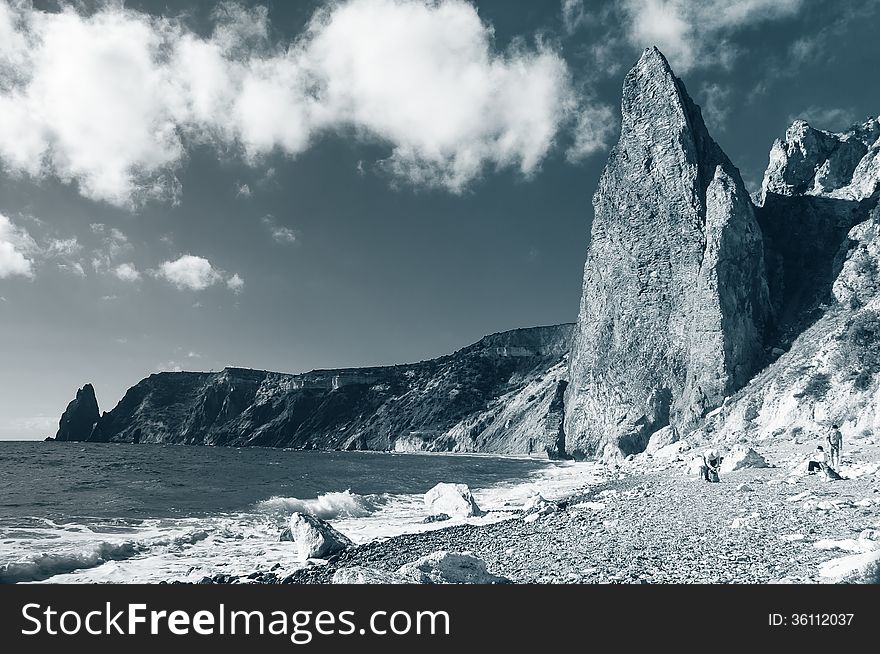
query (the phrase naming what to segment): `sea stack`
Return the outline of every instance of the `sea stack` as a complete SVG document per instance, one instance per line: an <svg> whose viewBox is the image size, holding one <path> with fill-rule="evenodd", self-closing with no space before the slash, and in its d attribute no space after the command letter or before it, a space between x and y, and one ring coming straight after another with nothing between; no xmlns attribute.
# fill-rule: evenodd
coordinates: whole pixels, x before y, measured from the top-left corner
<svg viewBox="0 0 880 654"><path fill-rule="evenodd" d="M763 361L763 337L770 314L762 237L752 204L739 173L709 134L699 111L659 50L647 49L623 82L621 138L612 150L593 201L595 214L586 264L579 317L573 338L565 422L568 451L608 459L643 451L652 433L669 425L678 435L693 427L706 413L747 382Z"/></svg>
<svg viewBox="0 0 880 654"><path fill-rule="evenodd" d="M93 386L86 383L77 393L75 399L70 402L61 417L59 424L59 429L54 440L61 441L87 441L100 417L99 409Z"/></svg>

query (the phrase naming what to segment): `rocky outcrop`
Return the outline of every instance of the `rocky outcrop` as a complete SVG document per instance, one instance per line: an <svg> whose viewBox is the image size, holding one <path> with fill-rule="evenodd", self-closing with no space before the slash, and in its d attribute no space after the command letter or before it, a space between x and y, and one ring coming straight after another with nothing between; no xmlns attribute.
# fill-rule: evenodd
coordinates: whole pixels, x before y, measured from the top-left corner
<svg viewBox="0 0 880 654"><path fill-rule="evenodd" d="M880 185L876 140L870 147L856 148L865 155L856 164L837 169L833 184L816 184L816 171L830 168L825 153L837 143L868 142L877 137L877 120L870 120L841 134L822 133L814 139L805 123L798 121L776 145L765 179L766 196L759 213L771 256L776 256L782 281L770 283L775 305L779 305L783 328L775 361L726 402L694 436L717 442L732 442L740 439L797 438L824 434L832 423L840 424L846 441L880 432L880 261L880 210L877 190ZM821 153L816 143L825 144Z"/></svg>
<svg viewBox="0 0 880 654"><path fill-rule="evenodd" d="M297 375L231 368L215 373L180 372L154 374L132 387L114 409L98 419L96 403L93 422L78 422L65 431L65 440L282 447L311 449L483 452L506 454L540 453L552 456L564 456L559 389L567 373L566 359L572 324L511 331L492 335L451 355L414 364L373 368L314 371Z"/></svg>
<svg viewBox="0 0 880 654"><path fill-rule="evenodd" d="M751 202L736 168L710 137L698 110L658 49L648 49L627 76L623 88L621 137L612 151L594 198L595 216L585 270L581 308L573 339L564 426L568 450L609 458L643 451L652 433L669 425L678 433L694 428L705 413L750 379L763 362L763 335L770 313L762 237Z"/></svg>
<svg viewBox="0 0 880 654"><path fill-rule="evenodd" d="M55 437L56 441L89 440L100 417L98 405L93 386L86 383L82 388L77 391L75 399L70 402L61 417L58 430Z"/></svg>
<svg viewBox="0 0 880 654"><path fill-rule="evenodd" d="M765 173L757 215L764 235L770 293L777 319L774 333L767 336L769 341L787 350L791 340L818 318L817 309L832 301L832 286L839 273L851 241L847 234L854 226L866 220L876 201L880 172L880 142L880 125L876 119L871 119L845 132L837 134L815 129L802 120L795 121L782 139L773 144L768 167Z"/></svg>

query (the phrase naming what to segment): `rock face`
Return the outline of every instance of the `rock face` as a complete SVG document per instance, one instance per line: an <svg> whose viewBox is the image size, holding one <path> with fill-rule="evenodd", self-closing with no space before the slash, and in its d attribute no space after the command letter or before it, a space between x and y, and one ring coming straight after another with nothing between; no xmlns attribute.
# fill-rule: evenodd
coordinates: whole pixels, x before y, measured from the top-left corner
<svg viewBox="0 0 880 654"><path fill-rule="evenodd" d="M424 502L430 516L437 516L442 515L460 517L480 516L481 512L467 485L463 484L439 483L427 492L424 496Z"/></svg>
<svg viewBox="0 0 880 654"><path fill-rule="evenodd" d="M774 142L762 185L760 205L757 214L764 236L771 298L777 318L776 333L770 337L787 347L792 339L816 319L816 309L831 300L832 285L837 277L850 242L847 238L848 231L866 219L875 203L880 177L880 142L880 125L874 118L844 133L836 134L814 129L803 120L795 121L785 134L785 139Z"/></svg>
<svg viewBox="0 0 880 654"><path fill-rule="evenodd" d="M60 420L59 427L55 439L59 441L88 440L100 418L99 410L93 386L91 384L87 384L77 391L76 398L69 403Z"/></svg>
<svg viewBox="0 0 880 654"><path fill-rule="evenodd" d="M351 540L339 532L326 522L309 514L295 513L291 516L287 532L297 548L299 556L302 560L313 558L325 558L342 551L353 544Z"/></svg>
<svg viewBox="0 0 880 654"><path fill-rule="evenodd" d="M845 442L880 431L880 250L880 162L878 158L880 127L874 118L837 135L815 130L802 121L796 122L774 146L763 184L763 205L757 209L767 245L771 294L779 319L775 337L780 348L773 352L777 360L734 396L700 430L699 435L717 442L774 437L793 439L824 433L833 422L841 425ZM861 160L851 160L863 152Z"/></svg>
<svg viewBox="0 0 880 654"><path fill-rule="evenodd" d="M565 417L567 450L609 458L643 451L652 433L669 425L678 432L687 431L726 396L746 383L763 362L762 336L770 316L762 237L751 202L738 171L710 137L698 110L658 49L649 49L627 76L623 88L621 137L611 153L594 199L595 215L586 265L580 314L573 338Z"/></svg>
<svg viewBox="0 0 880 654"><path fill-rule="evenodd" d="M564 455L560 386L564 389L571 324L510 331L492 335L451 355L414 364L374 368L323 370L297 375L229 368L217 373L163 373L150 376L131 388L114 409L99 419L97 413L64 429L64 440L284 447L315 449L482 452L509 454L539 453L555 457Z"/></svg>

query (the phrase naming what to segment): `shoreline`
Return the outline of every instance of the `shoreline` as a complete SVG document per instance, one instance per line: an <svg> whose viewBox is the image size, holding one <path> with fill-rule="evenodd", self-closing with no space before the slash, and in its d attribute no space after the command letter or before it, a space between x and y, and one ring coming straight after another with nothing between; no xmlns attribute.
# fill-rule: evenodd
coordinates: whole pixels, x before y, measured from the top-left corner
<svg viewBox="0 0 880 654"><path fill-rule="evenodd" d="M554 583L616 584L621 583L828 583L841 582L880 583L880 471L829 483L822 475L793 476L788 465L744 469L724 474L720 484L709 484L690 476L679 462L646 472L643 465L609 469L611 477L558 502L559 510L528 522L523 513L486 525L457 525L368 542L349 549L327 562L314 562L288 575L278 575L267 568L240 579L203 579L200 583L253 583L330 584L335 570L356 567L389 572L438 550L470 552L485 562L489 572L517 584Z"/></svg>

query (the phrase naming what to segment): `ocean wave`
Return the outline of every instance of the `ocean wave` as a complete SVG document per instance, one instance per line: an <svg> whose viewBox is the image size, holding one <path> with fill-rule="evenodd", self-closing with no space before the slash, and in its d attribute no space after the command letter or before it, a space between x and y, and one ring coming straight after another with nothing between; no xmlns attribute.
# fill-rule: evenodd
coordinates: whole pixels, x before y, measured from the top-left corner
<svg viewBox="0 0 880 654"><path fill-rule="evenodd" d="M10 562L0 566L0 582L5 584L22 582L41 581L56 575L67 573L86 568L91 568L112 560L125 560L138 555L146 549L145 545L136 541L125 541L121 542L102 542L85 545L81 550L58 552L41 552L28 555L17 561Z"/></svg>
<svg viewBox="0 0 880 654"><path fill-rule="evenodd" d="M384 503L384 497L375 495L367 496L358 495L347 490L342 492L330 492L320 495L316 498L303 500L298 498L274 496L257 504L257 509L264 512L277 513L303 513L327 520L342 518L360 518L368 516L378 510L380 504Z"/></svg>

